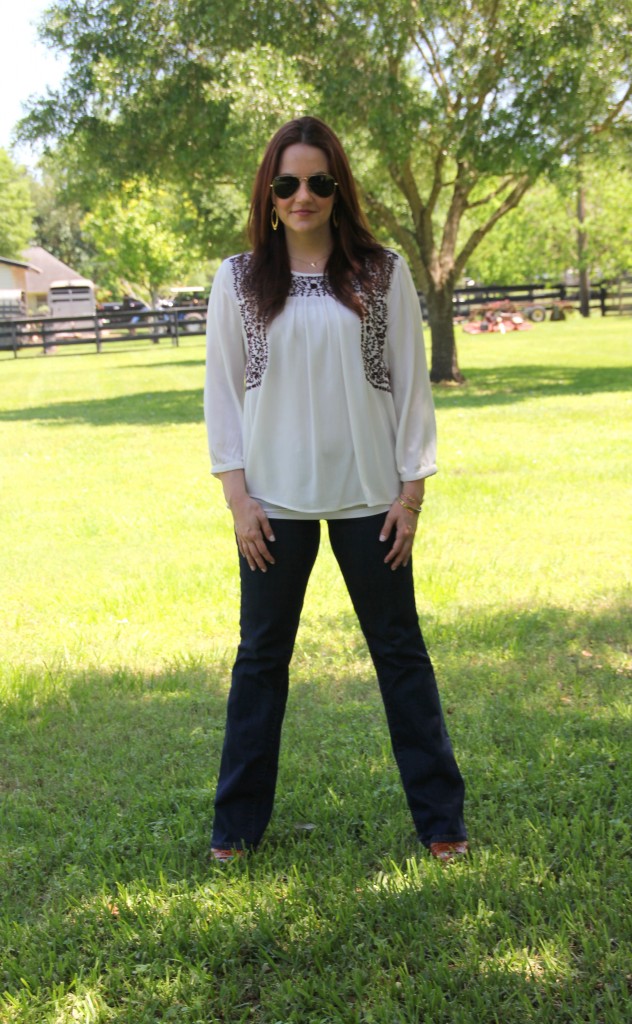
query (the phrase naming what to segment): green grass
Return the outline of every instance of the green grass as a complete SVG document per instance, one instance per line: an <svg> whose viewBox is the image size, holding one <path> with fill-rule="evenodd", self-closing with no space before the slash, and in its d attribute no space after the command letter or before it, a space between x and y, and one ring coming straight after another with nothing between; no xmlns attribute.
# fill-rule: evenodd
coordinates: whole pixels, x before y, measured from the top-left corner
<svg viewBox="0 0 632 1024"><path fill-rule="evenodd" d="M395 768L372 669L326 540L311 581L297 645L275 814L261 852L227 871L209 866L206 855L228 680L238 621L234 544L219 487L209 477L201 410L204 350L198 338L177 349L139 344L97 354L61 351L55 357L0 357L0 508L4 539L0 550L0 1021L45 1024L172 1021L282 1024L488 1024L623 1024L628 1020L632 980L630 890L629 424L631 320L549 323L519 335L459 338L466 388L437 388L441 473L430 483L414 559L420 617L436 666L453 741L468 785L467 818L474 846L470 862L444 870L418 848Z"/></svg>

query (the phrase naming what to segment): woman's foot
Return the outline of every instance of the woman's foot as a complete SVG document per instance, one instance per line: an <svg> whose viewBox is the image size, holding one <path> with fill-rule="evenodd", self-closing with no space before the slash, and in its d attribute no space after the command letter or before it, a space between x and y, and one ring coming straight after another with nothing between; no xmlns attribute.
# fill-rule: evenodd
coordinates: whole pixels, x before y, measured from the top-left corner
<svg viewBox="0 0 632 1024"><path fill-rule="evenodd" d="M448 863L454 860L467 855L468 851L468 843L465 841L451 841L447 842L436 842L430 844L430 854L444 863Z"/></svg>
<svg viewBox="0 0 632 1024"><path fill-rule="evenodd" d="M211 847L211 857L220 864L226 864L231 862L244 856L245 851L241 849L226 849Z"/></svg>

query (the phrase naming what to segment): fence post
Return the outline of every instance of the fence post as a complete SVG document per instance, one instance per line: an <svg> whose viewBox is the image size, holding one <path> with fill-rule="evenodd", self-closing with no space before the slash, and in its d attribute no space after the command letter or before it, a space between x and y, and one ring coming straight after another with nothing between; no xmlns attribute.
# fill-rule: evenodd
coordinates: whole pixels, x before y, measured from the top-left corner
<svg viewBox="0 0 632 1024"><path fill-rule="evenodd" d="M605 317L607 312L607 289L604 284L601 284L599 288L599 295L601 314L602 317Z"/></svg>
<svg viewBox="0 0 632 1024"><path fill-rule="evenodd" d="M102 348L102 344L101 327L99 318L98 314L95 314L94 319L94 327L96 343L96 350L98 354L101 353Z"/></svg>

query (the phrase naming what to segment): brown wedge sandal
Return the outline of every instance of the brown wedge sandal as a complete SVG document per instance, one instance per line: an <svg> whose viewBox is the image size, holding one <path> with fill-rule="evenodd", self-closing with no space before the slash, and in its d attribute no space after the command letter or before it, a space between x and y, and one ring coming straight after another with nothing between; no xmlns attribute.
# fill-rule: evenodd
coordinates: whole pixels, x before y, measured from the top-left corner
<svg viewBox="0 0 632 1024"><path fill-rule="evenodd" d="M430 844L430 852L432 856L446 864L467 855L468 851L468 843L465 841L452 841L448 842L436 842Z"/></svg>
<svg viewBox="0 0 632 1024"><path fill-rule="evenodd" d="M220 864L226 864L231 862L244 856L245 851L241 849L233 849L211 848L211 858Z"/></svg>

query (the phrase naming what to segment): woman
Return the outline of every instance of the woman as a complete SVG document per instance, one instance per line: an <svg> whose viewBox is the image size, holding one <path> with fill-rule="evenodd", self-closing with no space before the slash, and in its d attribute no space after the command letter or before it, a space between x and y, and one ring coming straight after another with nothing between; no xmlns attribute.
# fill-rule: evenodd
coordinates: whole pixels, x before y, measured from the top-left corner
<svg viewBox="0 0 632 1024"><path fill-rule="evenodd" d="M463 812L464 788L446 730L432 667L419 627L413 588L411 553L427 477L436 472L434 412L425 359L418 298L405 260L376 243L362 215L347 158L333 130L315 117L302 117L283 126L270 141L255 180L249 222L252 251L224 261L215 277L208 309L205 408L213 473L221 480L234 523L241 575L241 638L233 671L212 833L212 856L221 863L258 846L272 813L282 724L288 689L288 671L306 587L319 545L320 520L327 520L332 549L339 564L377 672L397 764L419 839L435 856L447 861L467 851Z"/></svg>

